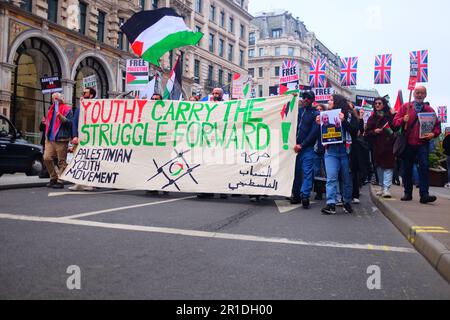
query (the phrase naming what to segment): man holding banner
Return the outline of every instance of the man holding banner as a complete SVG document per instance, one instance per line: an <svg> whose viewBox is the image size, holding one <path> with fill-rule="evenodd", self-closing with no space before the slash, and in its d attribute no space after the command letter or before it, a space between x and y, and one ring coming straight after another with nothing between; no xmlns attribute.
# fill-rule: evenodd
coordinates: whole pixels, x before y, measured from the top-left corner
<svg viewBox="0 0 450 320"><path fill-rule="evenodd" d="M404 181L404 197L400 200L405 201L413 201L413 190L412 175L414 162L417 157L419 164L420 203L425 204L435 202L438 198L429 195L429 184L428 180L429 160L429 144L431 140L437 137L441 134L441 129L440 122L436 121L433 132L426 134L422 139L420 136L420 124L418 120L418 114L423 113L435 113L433 108L429 104L424 101L427 96L427 88L420 86L414 90L414 102L403 105L400 110L396 115L394 119L394 126L399 127L406 127L405 134L407 138L407 143L406 148L402 156L403 157Z"/></svg>
<svg viewBox="0 0 450 320"><path fill-rule="evenodd" d="M304 209L309 209L310 205L310 196L313 186L314 177L313 173L314 159L315 159L314 146L319 137L319 127L315 120L318 115L317 110L313 107L313 103L315 100L315 94L311 91L307 91L302 94L302 106L299 110L297 128L297 143L295 147L295 152L297 153L295 173L295 178L293 186L291 204L297 204L301 202Z"/></svg>

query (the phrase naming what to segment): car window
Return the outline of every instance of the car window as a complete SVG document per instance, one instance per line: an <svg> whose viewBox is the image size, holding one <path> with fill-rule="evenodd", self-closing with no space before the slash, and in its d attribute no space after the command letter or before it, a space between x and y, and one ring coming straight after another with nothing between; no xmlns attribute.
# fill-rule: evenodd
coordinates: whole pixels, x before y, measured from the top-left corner
<svg viewBox="0 0 450 320"><path fill-rule="evenodd" d="M15 131L14 129L6 119L2 118L0 118L0 137L13 137L15 133Z"/></svg>

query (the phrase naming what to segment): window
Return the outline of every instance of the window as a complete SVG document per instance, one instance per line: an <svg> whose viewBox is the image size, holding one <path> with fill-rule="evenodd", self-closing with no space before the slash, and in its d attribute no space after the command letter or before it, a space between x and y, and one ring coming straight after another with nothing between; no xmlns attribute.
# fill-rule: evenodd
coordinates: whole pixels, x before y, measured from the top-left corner
<svg viewBox="0 0 450 320"><path fill-rule="evenodd" d="M258 86L259 96L259 97L263 97L263 87L264 86L260 85Z"/></svg>
<svg viewBox="0 0 450 320"><path fill-rule="evenodd" d="M218 80L219 86L222 86L223 84L223 70L220 70L219 68L218 75Z"/></svg>
<svg viewBox="0 0 450 320"><path fill-rule="evenodd" d="M146 0L140 0L140 6L141 10L145 10L145 8Z"/></svg>
<svg viewBox="0 0 450 320"><path fill-rule="evenodd" d="M32 0L22 0L22 2L20 4L20 8L29 12L32 12Z"/></svg>
<svg viewBox="0 0 450 320"><path fill-rule="evenodd" d="M213 74L214 70L213 66L210 65L208 68L208 80L213 80Z"/></svg>
<svg viewBox="0 0 450 320"><path fill-rule="evenodd" d="M274 69L274 76L279 77L280 75L280 67L278 66L277 65Z"/></svg>
<svg viewBox="0 0 450 320"><path fill-rule="evenodd" d="M255 53L254 49L249 49L248 53L248 57L252 58L253 56L254 58L254 53Z"/></svg>
<svg viewBox="0 0 450 320"><path fill-rule="evenodd" d="M214 53L214 35L212 34L210 34L209 43L209 51L212 53Z"/></svg>
<svg viewBox="0 0 450 320"><path fill-rule="evenodd" d="M244 65L244 50L240 50L239 55L239 64L242 68Z"/></svg>
<svg viewBox="0 0 450 320"><path fill-rule="evenodd" d="M219 39L219 56L222 57L224 56L224 41L223 39Z"/></svg>
<svg viewBox="0 0 450 320"><path fill-rule="evenodd" d="M226 12L222 11L220 13L220 26L223 28L225 28L225 13Z"/></svg>
<svg viewBox="0 0 450 320"><path fill-rule="evenodd" d="M255 32L251 32L250 34L249 32L249 45L255 45L256 41L256 36Z"/></svg>
<svg viewBox="0 0 450 320"><path fill-rule="evenodd" d="M249 75L253 78L254 78L254 68L249 68L248 71Z"/></svg>
<svg viewBox="0 0 450 320"><path fill-rule="evenodd" d="M152 0L152 7L153 9L157 9L158 7L158 0Z"/></svg>
<svg viewBox="0 0 450 320"><path fill-rule="evenodd" d="M126 71L122 70L122 92L125 92L126 88Z"/></svg>
<svg viewBox="0 0 450 320"><path fill-rule="evenodd" d="M259 69L259 77L262 78L264 76L263 69L262 67L259 67L258 71Z"/></svg>
<svg viewBox="0 0 450 320"><path fill-rule="evenodd" d="M119 28L118 37L118 49L123 50L124 46L123 47L123 42L124 36L123 38L123 33ZM119 26L121 26L124 22L124 18L119 18Z"/></svg>
<svg viewBox="0 0 450 320"><path fill-rule="evenodd" d="M231 62L233 62L233 53L234 49L233 45L229 44L228 49L228 60Z"/></svg>
<svg viewBox="0 0 450 320"><path fill-rule="evenodd" d="M227 84L230 85L231 85L232 81L232 73L228 73L228 79Z"/></svg>
<svg viewBox="0 0 450 320"><path fill-rule="evenodd" d="M201 32L201 27L197 26L195 26L195 31L197 32ZM201 39L196 45L196 46L200 46L200 45L202 41Z"/></svg>
<svg viewBox="0 0 450 320"><path fill-rule="evenodd" d="M99 10L98 17L98 23L97 40L100 42L104 42L104 37L105 19L106 15L104 12L100 11Z"/></svg>
<svg viewBox="0 0 450 320"><path fill-rule="evenodd" d="M198 13L202 13L202 0L196 0L195 5L195 11Z"/></svg>
<svg viewBox="0 0 450 320"><path fill-rule="evenodd" d="M244 25L241 24L240 27L240 36L241 40L243 40L244 42L245 38L244 40L245 36L245 29Z"/></svg>
<svg viewBox="0 0 450 320"><path fill-rule="evenodd" d="M282 34L282 29L272 29L272 38L280 38Z"/></svg>
<svg viewBox="0 0 450 320"><path fill-rule="evenodd" d="M79 22L80 24L79 33L84 34L85 34L86 30L86 18L87 8L87 4L83 2L79 2ZM123 23L123 18L122 21ZM119 20L120 22L120 19Z"/></svg>
<svg viewBox="0 0 450 320"><path fill-rule="evenodd" d="M194 82L198 84L200 83L200 62L199 60L195 60L194 63Z"/></svg>
<svg viewBox="0 0 450 320"><path fill-rule="evenodd" d="M288 50L288 55L290 56L294 56L294 48L293 47L289 47Z"/></svg>
<svg viewBox="0 0 450 320"><path fill-rule="evenodd" d="M48 3L48 20L53 22L56 23L57 23L58 11L58 0L49 0Z"/></svg>
<svg viewBox="0 0 450 320"><path fill-rule="evenodd" d="M264 56L264 48L259 48L259 55L260 57Z"/></svg>
<svg viewBox="0 0 450 320"><path fill-rule="evenodd" d="M215 11L216 13L215 8L216 10L215 6L211 5L210 8L210 15L209 20L213 22L215 22Z"/></svg>
<svg viewBox="0 0 450 320"><path fill-rule="evenodd" d="M280 48L281 47L276 47L275 50L275 56L280 56L280 52L281 54L280 50L281 51Z"/></svg>
<svg viewBox="0 0 450 320"><path fill-rule="evenodd" d="M230 33L234 32L234 18L230 17L229 20L229 32L232 32Z"/></svg>

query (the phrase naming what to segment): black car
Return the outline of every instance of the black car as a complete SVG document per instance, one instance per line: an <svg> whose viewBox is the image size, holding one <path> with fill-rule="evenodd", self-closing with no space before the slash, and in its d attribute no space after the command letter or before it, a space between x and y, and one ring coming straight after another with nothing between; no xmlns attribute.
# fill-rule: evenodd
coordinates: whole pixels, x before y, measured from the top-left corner
<svg viewBox="0 0 450 320"><path fill-rule="evenodd" d="M25 140L10 121L4 116L0 115L0 177L2 174L9 173L24 172L27 176L39 175L43 168L43 150L42 146L33 144Z"/></svg>

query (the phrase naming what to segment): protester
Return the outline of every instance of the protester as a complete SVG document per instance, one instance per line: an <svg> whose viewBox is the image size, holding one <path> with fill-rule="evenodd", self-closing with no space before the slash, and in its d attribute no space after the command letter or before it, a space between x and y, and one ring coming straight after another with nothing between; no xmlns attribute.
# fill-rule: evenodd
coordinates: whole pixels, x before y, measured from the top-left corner
<svg viewBox="0 0 450 320"><path fill-rule="evenodd" d="M356 112L356 109L353 104L350 103L350 107L355 111L359 118L359 128L356 135L352 135L352 143L350 155L350 168L352 179L352 186L353 184L352 193L352 204L360 204L360 190L365 180L368 175L369 167L369 155L368 146L364 138L365 125L364 120L364 110L365 109L361 108L360 113Z"/></svg>
<svg viewBox="0 0 450 320"><path fill-rule="evenodd" d="M377 195L386 198L392 198L390 191L393 180L393 175L395 164L395 158L393 152L394 138L393 123L393 117L387 102L385 98L375 98L374 105L375 113L369 118L366 131L367 136L373 138L374 155L375 163L377 170L381 188L377 191Z"/></svg>
<svg viewBox="0 0 450 320"><path fill-rule="evenodd" d="M337 144L327 145L325 148L325 164L327 176L326 194L327 200L327 206L322 209L322 213L328 215L336 213L336 195L338 188L339 178L339 172L341 172L343 184L342 192L344 203L344 211L347 213L354 213L351 205L352 197L352 182L349 170L349 156L352 140L351 135L356 136L359 126L359 118L354 109L352 109L348 101L342 95L334 94L329 101L329 110L336 109L342 109L339 117L342 123L343 142ZM318 116L317 120L318 124L320 120Z"/></svg>
<svg viewBox="0 0 450 320"><path fill-rule="evenodd" d="M394 119L394 126L399 127L406 127L406 132L407 142L405 152L403 153L404 187L404 197L400 200L405 201L413 201L413 191L412 174L414 161L418 158L419 166L420 203L425 204L435 202L438 198L429 194L429 171L429 142L441 134L440 122L437 120L432 133L426 134L424 138L420 140L420 125L417 114L425 112L430 113L435 113L433 108L424 100L427 96L427 89L423 86L418 86L414 92L414 102L405 104L401 108Z"/></svg>
<svg viewBox="0 0 450 320"><path fill-rule="evenodd" d="M301 103L302 107L299 109L297 127L297 136L296 145L294 149L297 154L296 163L294 184L293 185L291 204L297 204L301 202L304 209L309 209L310 205L310 196L313 186L314 179L313 168L315 156L314 150L314 146L319 136L319 127L316 121L316 117L319 115L317 111L313 106L313 102L315 101L315 94L311 91L307 91L302 94L303 99Z"/></svg>
<svg viewBox="0 0 450 320"><path fill-rule="evenodd" d="M59 175L64 171L67 166L66 158L67 159L68 144L72 134L71 130L72 118L73 117L71 107L65 104L61 93L54 93L52 96L53 103L48 111L47 118L45 122L46 126L46 138L45 145L44 162L50 176L50 181L47 185L48 188L63 189L64 187L63 183L58 180L59 177L57 172L56 172L54 160L57 158Z"/></svg>
<svg viewBox="0 0 450 320"><path fill-rule="evenodd" d="M448 182L445 186L445 188L450 188L450 128L446 128L445 137L443 141L444 154L446 155L447 168L448 178Z"/></svg>
<svg viewBox="0 0 450 320"><path fill-rule="evenodd" d="M198 101L199 101L199 98L196 96L191 96L189 99L189 101L193 102Z"/></svg>
<svg viewBox="0 0 450 320"><path fill-rule="evenodd" d="M79 145L79 123L80 107L79 107L77 108L76 108L72 122L72 139L71 144L75 147ZM80 104L84 99L92 99L96 97L96 91L93 87L88 87L83 90L82 98L81 96L80 100ZM77 184L74 185L68 188L71 191L93 191L96 189L93 187Z"/></svg>
<svg viewBox="0 0 450 320"><path fill-rule="evenodd" d="M314 150L314 162L313 166L314 178L314 190L316 193L315 200L319 200L319 201L323 199L323 194L325 193L326 177L324 166L325 168L324 161L324 156L325 150L320 138L319 136L315 143ZM326 111L326 107L321 104L316 104L316 110L319 114L324 111Z"/></svg>
<svg viewBox="0 0 450 320"><path fill-rule="evenodd" d="M154 93L151 98L151 100L163 100L163 99L162 95L158 93Z"/></svg>

